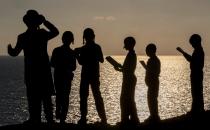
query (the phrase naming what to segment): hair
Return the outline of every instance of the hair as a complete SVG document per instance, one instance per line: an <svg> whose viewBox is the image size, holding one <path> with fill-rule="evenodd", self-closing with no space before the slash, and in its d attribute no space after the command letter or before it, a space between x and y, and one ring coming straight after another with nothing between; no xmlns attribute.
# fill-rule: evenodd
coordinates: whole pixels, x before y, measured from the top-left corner
<svg viewBox="0 0 210 130"><path fill-rule="evenodd" d="M156 53L156 49L157 49L155 44L153 43L151 43L147 45L146 50L147 52Z"/></svg>
<svg viewBox="0 0 210 130"><path fill-rule="evenodd" d="M83 44L85 44L85 40L94 40L95 36L93 29L89 28L86 28L83 33Z"/></svg>
<svg viewBox="0 0 210 130"><path fill-rule="evenodd" d="M135 46L136 42L134 38L135 37L128 36L130 37L126 37L124 40L124 44L128 44L133 48Z"/></svg>
<svg viewBox="0 0 210 130"><path fill-rule="evenodd" d="M73 42L71 43L74 44L74 36L72 32L70 31L65 31L63 34L62 39L63 43L66 43L66 40L68 42L69 41Z"/></svg>

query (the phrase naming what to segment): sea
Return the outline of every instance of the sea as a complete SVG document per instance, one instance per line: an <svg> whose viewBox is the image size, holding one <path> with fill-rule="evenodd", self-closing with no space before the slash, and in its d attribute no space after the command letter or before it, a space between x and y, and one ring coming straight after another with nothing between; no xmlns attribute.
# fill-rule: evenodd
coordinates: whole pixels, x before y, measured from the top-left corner
<svg viewBox="0 0 210 130"><path fill-rule="evenodd" d="M158 56L161 62L160 85L158 100L159 115L162 120L170 118L179 116L187 113L191 108L191 104L192 100L191 96L190 75L189 63L181 56ZM20 56L21 57L16 57L0 56L0 126L6 125L17 124L21 123L28 119L29 115L27 109L27 104L26 89L24 83L24 58ZM115 124L120 121L120 96L122 84L122 73L115 71L112 65L106 61L100 65L100 79L101 83L100 88L103 99L105 106L106 113L109 124ZM147 103L147 87L145 84L145 70L138 61L137 64L135 73L137 78L137 82L135 92L135 99L137 110L138 116L141 123L150 116L149 111ZM69 98L69 109L67 118L66 123L77 123L80 118L79 92L80 78L81 66L77 64L77 68L74 73L75 75L72 84L71 92ZM205 110L210 110L210 57L205 57L204 78L203 85L204 100ZM96 110L95 103L92 93L90 88L88 100L88 116L87 114L88 123L93 123L99 121L101 121ZM120 63L123 63L125 56L111 56ZM138 60L143 60L146 62L149 58L146 56L138 56ZM44 114L42 111L42 118L45 122ZM52 97L53 103L55 102L55 97ZM54 107L55 110L55 104Z"/></svg>

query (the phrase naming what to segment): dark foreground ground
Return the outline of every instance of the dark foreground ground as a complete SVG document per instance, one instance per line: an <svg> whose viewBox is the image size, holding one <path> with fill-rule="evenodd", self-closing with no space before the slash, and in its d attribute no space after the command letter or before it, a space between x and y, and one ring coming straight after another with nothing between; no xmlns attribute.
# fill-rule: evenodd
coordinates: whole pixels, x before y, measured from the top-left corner
<svg viewBox="0 0 210 130"><path fill-rule="evenodd" d="M63 125L57 123L52 125L47 125L49 124L44 123L38 126L36 125L18 124L3 126L0 127L0 130L5 129L15 129L19 130L24 129L47 129L60 130L64 129L73 130L82 130L80 129L89 130L138 130L158 130L156 129L165 130L173 129L180 130L182 129L189 130L195 129L200 130L210 130L210 111L206 111L202 116L198 117L195 118L190 115L184 115L170 119L162 120L158 123L152 123L144 122L142 123L138 126L128 125L124 126L118 125L107 125L105 126L98 123L93 124L89 124L85 126L78 125L76 124L72 124L68 123Z"/></svg>

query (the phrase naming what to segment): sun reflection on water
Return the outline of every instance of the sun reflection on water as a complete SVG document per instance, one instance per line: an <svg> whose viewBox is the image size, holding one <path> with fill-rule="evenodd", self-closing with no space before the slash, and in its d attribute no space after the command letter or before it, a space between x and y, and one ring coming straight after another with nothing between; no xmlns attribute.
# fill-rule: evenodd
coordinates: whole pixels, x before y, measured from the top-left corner
<svg viewBox="0 0 210 130"><path fill-rule="evenodd" d="M161 65L160 84L159 95L158 99L159 107L159 114L162 120L163 119L174 117L184 114L190 110L191 104L190 81L189 77L190 73L189 64L183 57L177 56L160 56ZM113 124L120 121L120 96L122 80L122 73L115 71L113 67L109 63L105 61L101 66L101 92L104 100L108 123ZM135 72L137 77L137 82L135 94L135 99L139 118L142 123L149 115L149 110L147 104L147 87L144 80L145 76L145 71L143 67L137 61L137 67ZM77 123L80 117L79 106L79 91L80 69L79 65L76 71L71 93L70 100L70 107L68 117L69 122ZM88 102L88 120L90 123L95 122L100 120L96 111L94 99L90 89L90 94ZM206 95L210 91L208 86L209 82L207 79L204 79L204 87L205 105L205 109L209 109L209 96ZM123 63L125 56L113 56L118 62ZM138 56L138 61L142 60L147 61L148 57L144 56ZM210 76L209 71L206 76ZM205 70L208 66L209 69L209 64L207 64Z"/></svg>

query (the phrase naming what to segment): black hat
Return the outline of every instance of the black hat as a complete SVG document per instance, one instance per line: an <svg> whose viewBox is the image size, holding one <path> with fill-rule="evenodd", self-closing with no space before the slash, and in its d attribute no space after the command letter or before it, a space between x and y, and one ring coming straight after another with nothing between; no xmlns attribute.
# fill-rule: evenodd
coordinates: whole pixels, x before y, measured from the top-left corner
<svg viewBox="0 0 210 130"><path fill-rule="evenodd" d="M23 18L23 20L26 25L37 25L38 26L42 24L44 18L41 14L40 16L36 10L28 10L26 14Z"/></svg>

